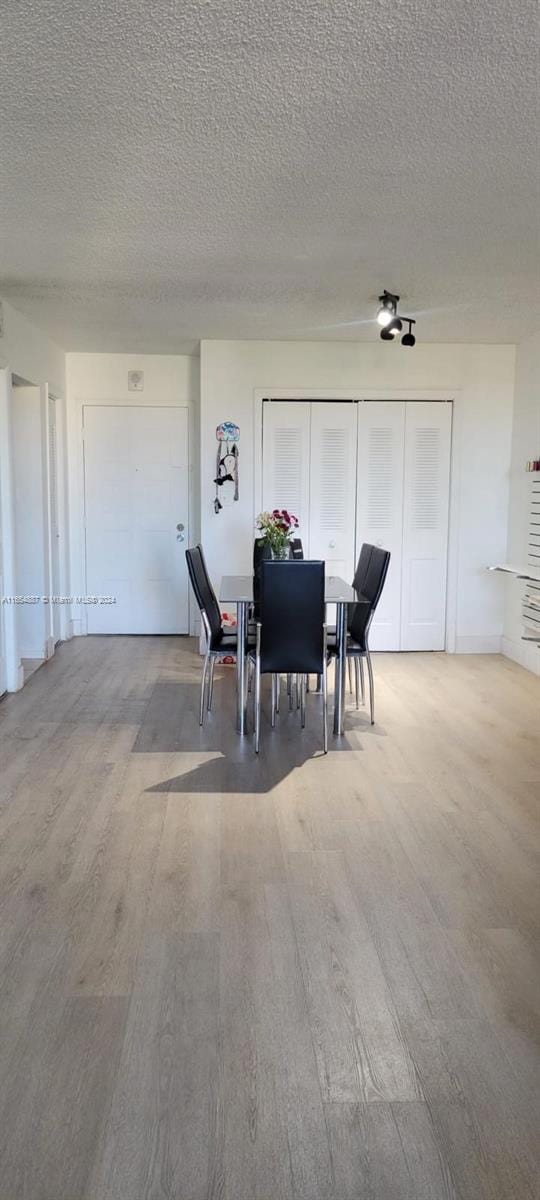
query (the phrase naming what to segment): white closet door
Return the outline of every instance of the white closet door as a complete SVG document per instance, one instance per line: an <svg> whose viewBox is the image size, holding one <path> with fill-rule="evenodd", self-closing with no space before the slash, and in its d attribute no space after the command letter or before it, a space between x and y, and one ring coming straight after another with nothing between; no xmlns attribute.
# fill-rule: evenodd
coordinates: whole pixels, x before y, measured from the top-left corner
<svg viewBox="0 0 540 1200"><path fill-rule="evenodd" d="M311 458L309 556L314 559L324 559L327 573L351 580L354 573L356 468L356 405L352 403L332 402L314 402L311 407Z"/></svg>
<svg viewBox="0 0 540 1200"><path fill-rule="evenodd" d="M364 542L372 543L390 550L391 558L384 590L371 627L370 645L373 650L400 650L403 514L403 475L405 412L405 402L376 401L358 404L358 458L356 559Z"/></svg>
<svg viewBox="0 0 540 1200"><path fill-rule="evenodd" d="M401 650L443 650L445 646L445 631L450 455L452 406L444 403L407 402L405 429L405 484L404 491Z"/></svg>
<svg viewBox="0 0 540 1200"><path fill-rule="evenodd" d="M309 534L310 429L310 402L267 401L263 406L263 510L286 509L297 517L300 523L298 536L302 538L306 554Z"/></svg>

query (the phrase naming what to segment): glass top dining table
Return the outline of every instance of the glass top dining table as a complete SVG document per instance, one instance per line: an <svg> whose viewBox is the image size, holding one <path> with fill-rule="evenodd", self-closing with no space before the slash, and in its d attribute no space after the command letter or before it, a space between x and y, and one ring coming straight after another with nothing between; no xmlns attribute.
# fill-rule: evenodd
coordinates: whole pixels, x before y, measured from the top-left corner
<svg viewBox="0 0 540 1200"><path fill-rule="evenodd" d="M237 729L243 735L246 731L246 709L247 697L246 674L246 639L249 608L253 603L253 575L230 575L222 578L219 596L221 603L235 604L237 609L237 639L238 643L237 664ZM334 734L338 735L343 734L346 664L347 612L347 604L359 602L354 588L339 576L326 575L325 580L325 604L336 604L336 643L337 647L334 707Z"/></svg>

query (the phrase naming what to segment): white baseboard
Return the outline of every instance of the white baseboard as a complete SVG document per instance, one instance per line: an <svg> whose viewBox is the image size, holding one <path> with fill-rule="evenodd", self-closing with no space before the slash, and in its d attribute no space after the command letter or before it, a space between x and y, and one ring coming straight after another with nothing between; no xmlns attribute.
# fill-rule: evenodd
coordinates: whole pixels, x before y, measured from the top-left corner
<svg viewBox="0 0 540 1200"><path fill-rule="evenodd" d="M55 651L55 643L53 637L47 637L44 648L44 658L46 661L52 657Z"/></svg>
<svg viewBox="0 0 540 1200"><path fill-rule="evenodd" d="M463 654L483 654L490 653L497 654L501 653L501 635L475 635L473 636L456 636L455 652Z"/></svg>
<svg viewBox="0 0 540 1200"><path fill-rule="evenodd" d="M86 635L82 627L82 619L71 619L68 623L68 638Z"/></svg>
<svg viewBox="0 0 540 1200"><path fill-rule="evenodd" d="M540 677L540 647L533 643L523 642L519 642L503 637L501 647L503 655L516 662L520 665L534 674Z"/></svg>

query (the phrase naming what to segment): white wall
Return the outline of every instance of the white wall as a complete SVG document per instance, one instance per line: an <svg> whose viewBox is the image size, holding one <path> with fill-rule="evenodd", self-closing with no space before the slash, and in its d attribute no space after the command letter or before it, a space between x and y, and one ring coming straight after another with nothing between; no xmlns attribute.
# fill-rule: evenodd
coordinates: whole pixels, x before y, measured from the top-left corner
<svg viewBox="0 0 540 1200"><path fill-rule="evenodd" d="M40 330L6 301L2 301L4 332L0 339L0 367L8 366L12 372L34 385L48 383L50 390L55 396L63 397L65 393L65 353Z"/></svg>
<svg viewBox="0 0 540 1200"><path fill-rule="evenodd" d="M254 450L256 394L298 393L342 396L396 394L419 399L443 391L454 395L454 418L451 541L453 559L449 565L454 580L455 646L457 650L499 650L503 626L504 596L497 580L485 570L486 564L504 559L506 547L515 350L510 345L418 345L412 350L376 342L372 344L205 341L201 342L201 538L216 585L224 573L250 571L255 516L261 504L254 494ZM215 428L224 419L240 424L240 502L214 515Z"/></svg>
<svg viewBox="0 0 540 1200"><path fill-rule="evenodd" d="M169 405L189 406L190 412L191 473L190 490L190 540L199 540L200 530L198 457L199 421L199 359L190 356L68 353L66 360L66 374L69 450L71 594L85 594L84 529L84 488L82 422L84 404ZM83 606L72 610L72 632L77 635L86 633L86 616ZM144 389L141 393L128 391L128 374L129 370L142 370L144 374Z"/></svg>
<svg viewBox="0 0 540 1200"><path fill-rule="evenodd" d="M48 593L46 578L47 524L44 504L46 482L44 476L42 414L42 396L39 388L15 387L12 393L12 423L13 469L15 504L15 568L16 594L20 596L42 596ZM44 659L47 655L47 609L41 603L16 606L19 658Z"/></svg>
<svg viewBox="0 0 540 1200"><path fill-rule="evenodd" d="M530 478L525 471L526 462L540 457L540 331L517 346L516 357L515 390L510 485L510 496L507 561L519 565L527 562L526 541L528 520L527 503L527 485ZM522 642L523 628L521 617L521 603L524 584L514 579L504 579L499 582L506 598L503 646L503 652L540 676L540 649L534 645Z"/></svg>

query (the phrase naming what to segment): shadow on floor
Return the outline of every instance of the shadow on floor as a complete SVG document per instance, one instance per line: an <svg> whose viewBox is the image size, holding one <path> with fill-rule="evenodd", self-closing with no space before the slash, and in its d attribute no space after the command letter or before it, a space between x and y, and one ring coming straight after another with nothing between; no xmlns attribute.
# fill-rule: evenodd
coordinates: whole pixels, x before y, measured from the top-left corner
<svg viewBox="0 0 540 1200"><path fill-rule="evenodd" d="M347 720L354 723L355 742L352 746L346 734L338 739L332 736L333 702L329 705L329 756L323 756L321 697L313 692L309 694L306 727L302 730L298 709L289 710L286 697L282 698L281 711L274 730L270 728L269 695L264 696L260 755L254 753L251 713L249 713L248 734L240 739L235 727L234 680L227 678L216 689L213 713L206 714L203 729L198 724L199 683L157 683L133 748L134 753L176 753L215 755L185 772L146 789L151 792L223 794L264 793L271 791L292 772L311 760L320 760L322 769L329 772L335 754L361 750L357 733L380 736L383 731L371 726L366 711L348 711Z"/></svg>

